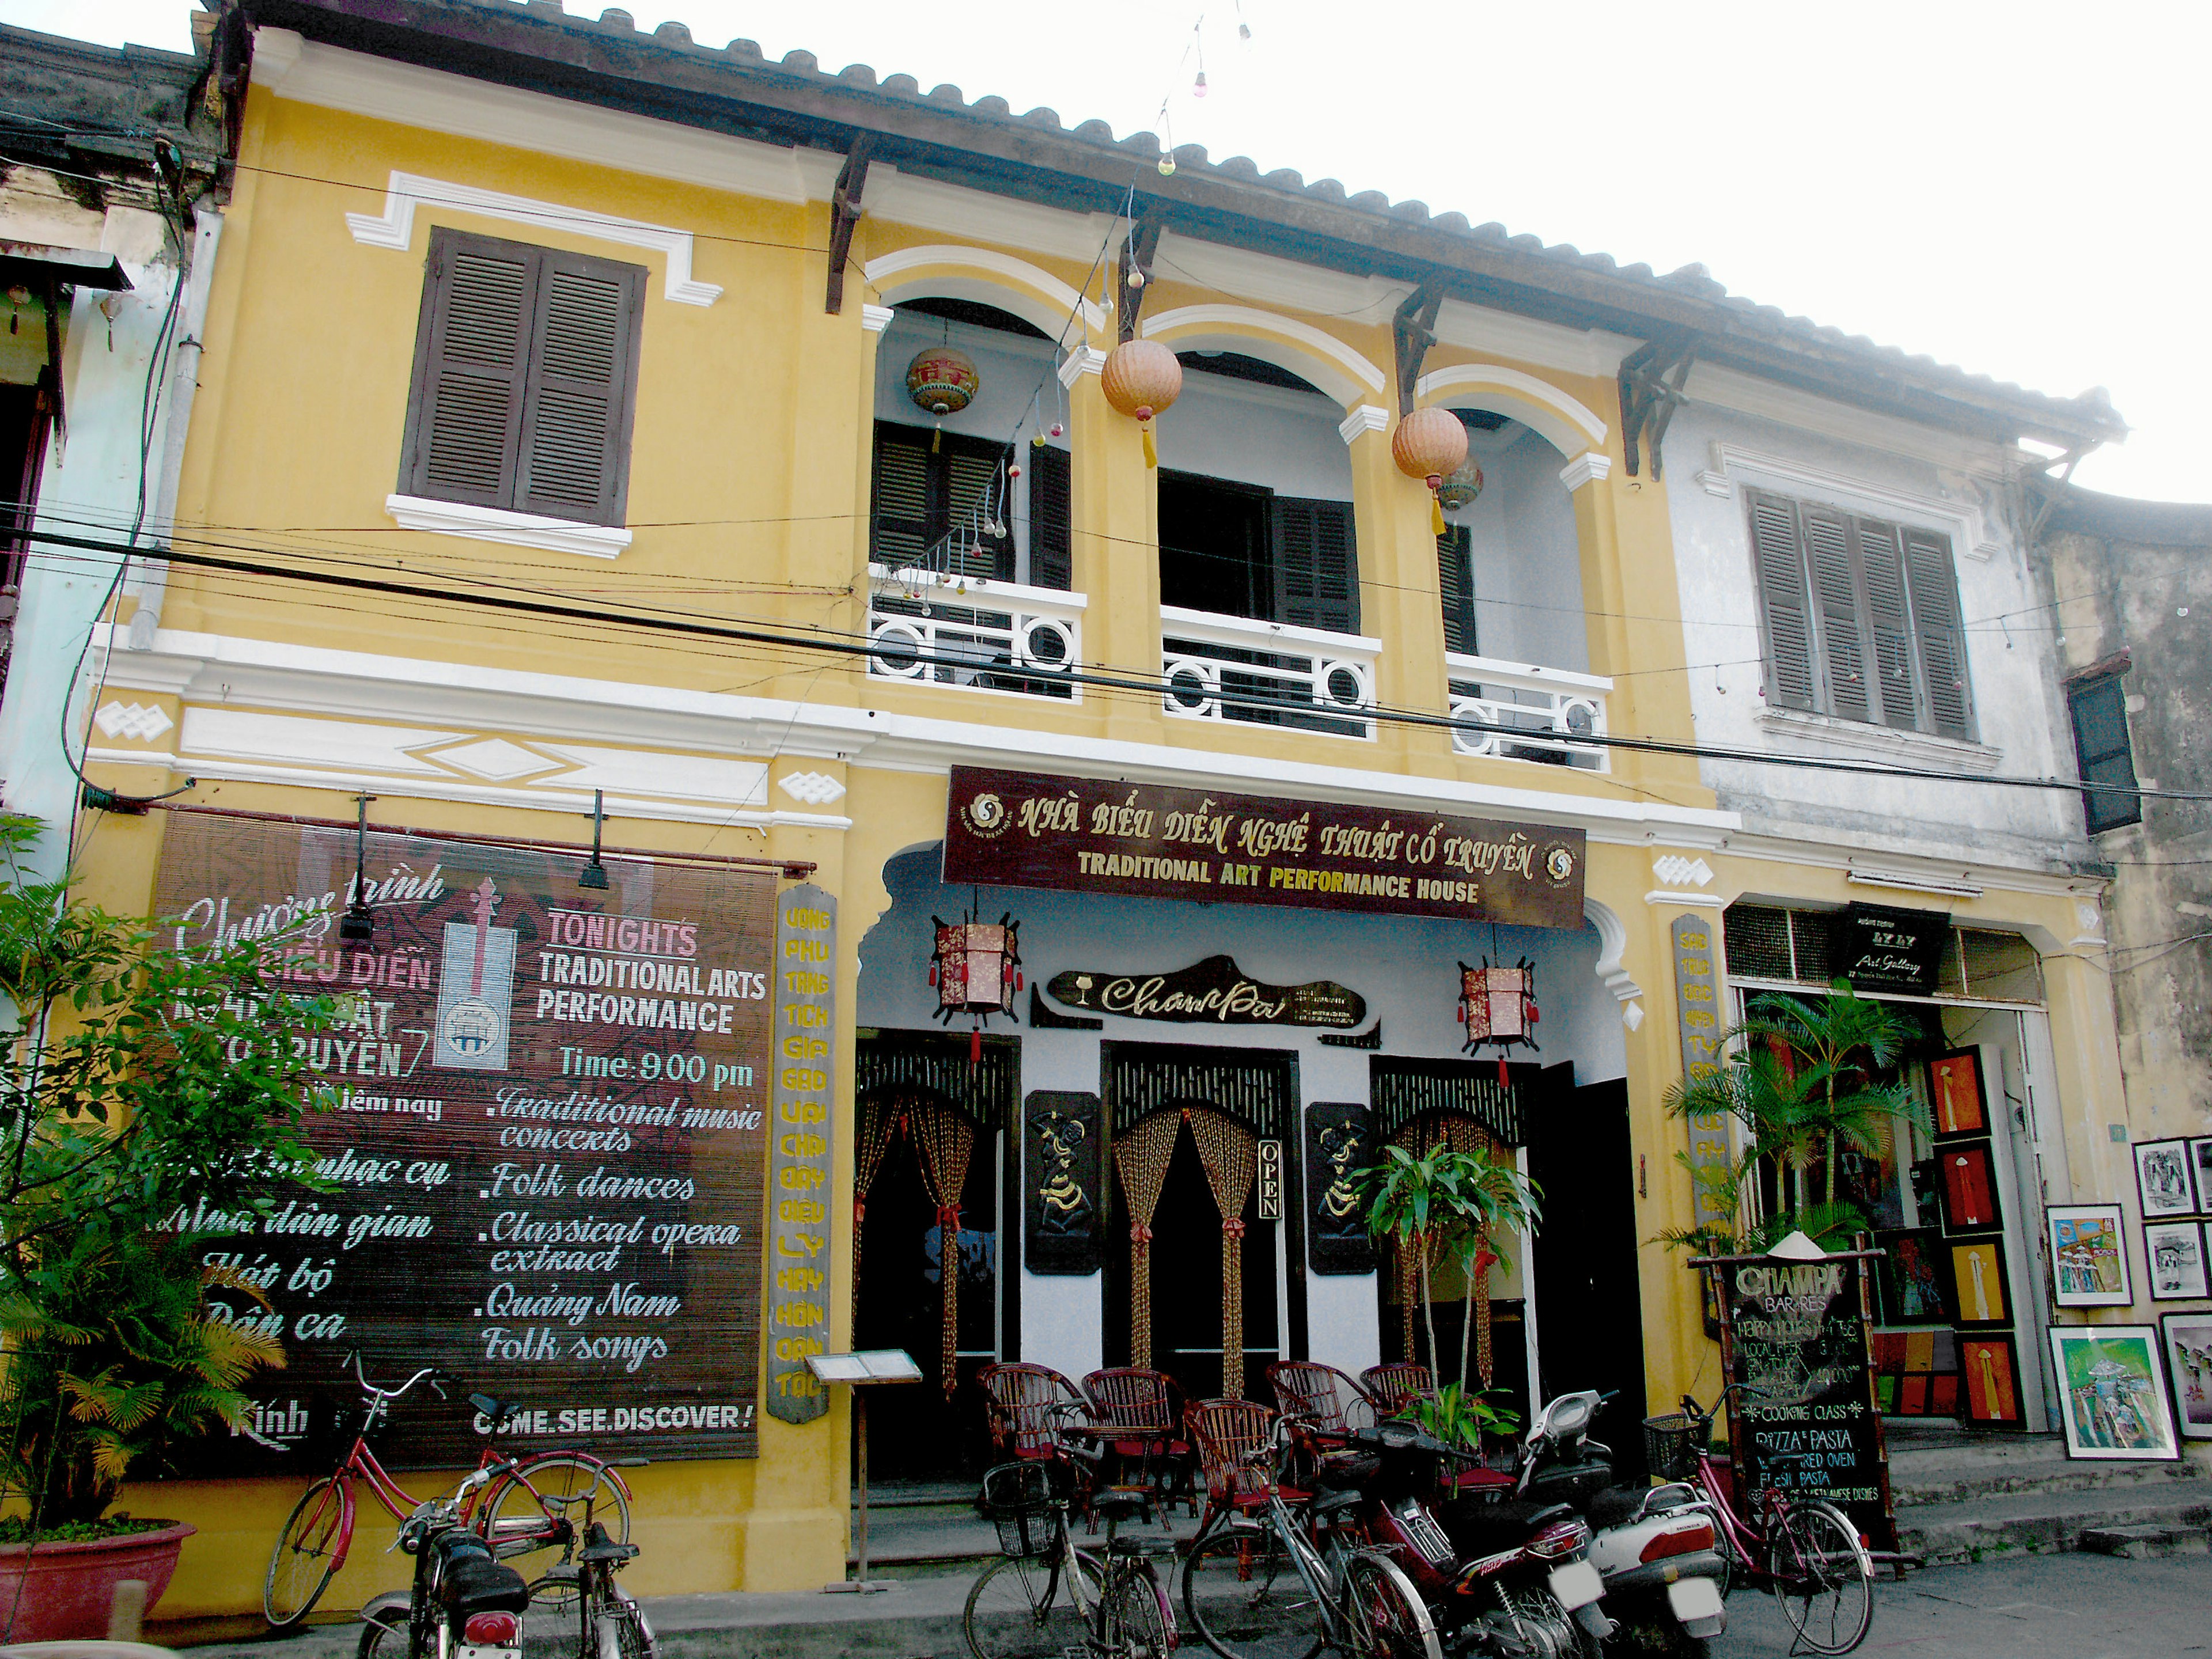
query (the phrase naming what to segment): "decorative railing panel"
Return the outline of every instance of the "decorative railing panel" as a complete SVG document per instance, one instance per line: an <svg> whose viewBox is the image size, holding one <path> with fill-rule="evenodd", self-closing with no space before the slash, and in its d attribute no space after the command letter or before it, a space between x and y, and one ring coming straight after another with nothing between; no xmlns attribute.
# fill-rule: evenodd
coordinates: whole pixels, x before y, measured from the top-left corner
<svg viewBox="0 0 2212 1659"><path fill-rule="evenodd" d="M1602 744L1586 741L1607 733L1607 697L1613 684L1610 678L1457 653L1447 653L1454 749L1460 754L1522 759L1602 772L1609 770L1609 750Z"/></svg>
<svg viewBox="0 0 2212 1659"><path fill-rule="evenodd" d="M1165 606L1161 611L1164 713L1180 718L1271 725L1367 739L1375 737L1376 665L1382 647L1377 639Z"/></svg>
<svg viewBox="0 0 2212 1659"><path fill-rule="evenodd" d="M1082 620L1087 600L1082 594L912 568L893 570L871 564L868 639L876 650L868 665L871 675L912 683L962 687L1079 701L1082 690L1073 677L1082 659Z"/></svg>

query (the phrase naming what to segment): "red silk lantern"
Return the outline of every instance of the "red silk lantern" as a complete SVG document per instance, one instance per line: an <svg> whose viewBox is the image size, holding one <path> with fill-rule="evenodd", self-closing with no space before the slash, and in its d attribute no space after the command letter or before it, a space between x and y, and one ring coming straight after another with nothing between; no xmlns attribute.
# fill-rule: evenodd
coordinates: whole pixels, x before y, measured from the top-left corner
<svg viewBox="0 0 2212 1659"><path fill-rule="evenodd" d="M1466 1051L1475 1052L1488 1045L1498 1048L1499 1085L1509 1086L1505 1052L1516 1045L1523 1045L1532 1053L1539 1049L1532 1031L1540 1018L1534 988L1534 963L1524 957L1516 967L1491 966L1486 960L1480 969L1460 963L1462 983L1457 1015L1467 1030Z"/></svg>
<svg viewBox="0 0 2212 1659"><path fill-rule="evenodd" d="M939 1017L947 1024L961 1015L971 1018L970 1064L980 1062L981 1029L995 1013L1013 1019L1015 996L1024 986L1018 951L1018 925L1008 914L997 925L969 921L950 924L935 917L935 945L929 978L939 992Z"/></svg>
<svg viewBox="0 0 2212 1659"><path fill-rule="evenodd" d="M1158 465L1151 420L1177 400L1183 383L1181 365L1170 349L1157 341L1131 339L1119 343L1108 356L1101 372L1102 393L1111 408L1139 422L1148 466Z"/></svg>
<svg viewBox="0 0 2212 1659"><path fill-rule="evenodd" d="M1467 428L1455 414L1446 409L1434 407L1415 410L1401 418L1393 436L1391 448L1395 464L1408 477L1425 481L1432 494L1432 523L1437 534L1444 531L1441 506L1435 503L1433 495L1468 459L1468 444Z"/></svg>

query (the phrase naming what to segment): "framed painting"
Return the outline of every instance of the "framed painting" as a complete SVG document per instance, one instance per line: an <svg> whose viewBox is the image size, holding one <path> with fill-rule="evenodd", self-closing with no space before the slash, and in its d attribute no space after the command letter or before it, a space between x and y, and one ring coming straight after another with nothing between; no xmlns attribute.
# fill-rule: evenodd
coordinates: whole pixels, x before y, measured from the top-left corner
<svg viewBox="0 0 2212 1659"><path fill-rule="evenodd" d="M1996 1230L2000 1222L1990 1142L1984 1140L1948 1145L1939 1148L1936 1159L1942 1191L1944 1228L1948 1234Z"/></svg>
<svg viewBox="0 0 2212 1659"><path fill-rule="evenodd" d="M1957 1322L1962 1325L2009 1323L2012 1316L2000 1235L1978 1239L1953 1239L1949 1243L1951 1277L1954 1291Z"/></svg>
<svg viewBox="0 0 2212 1659"><path fill-rule="evenodd" d="M2200 1212L2212 1212L2212 1137L2192 1139L2189 1143L2191 1159Z"/></svg>
<svg viewBox="0 0 2212 1659"><path fill-rule="evenodd" d="M2120 1210L2118 1205L2050 1206L2045 1212L2054 1282L2054 1299L2059 1307L2126 1306L2132 1301Z"/></svg>
<svg viewBox="0 0 2212 1659"><path fill-rule="evenodd" d="M2171 1313L2161 1316L2166 1352L2181 1435L2187 1439L2212 1440L2212 1313Z"/></svg>
<svg viewBox="0 0 2212 1659"><path fill-rule="evenodd" d="M1953 1318L1950 1290L1939 1231L1932 1228L1877 1232L1875 1243L1887 1253L1878 1261L1876 1280L1879 1306L1878 1322L1887 1327L1949 1324Z"/></svg>
<svg viewBox="0 0 2212 1659"><path fill-rule="evenodd" d="M2091 1460L2176 1461L2182 1455L2167 1398L2158 1335L2150 1326L2053 1327L2049 1333L2059 1385L2062 1416L2069 1457Z"/></svg>
<svg viewBox="0 0 2212 1659"><path fill-rule="evenodd" d="M2163 1301L2204 1299L2209 1296L2203 1225L2193 1220L2147 1224L2144 1229L2145 1254L2152 1300Z"/></svg>
<svg viewBox="0 0 2212 1659"><path fill-rule="evenodd" d="M2198 1207L2188 1143L2182 1139L2137 1143L2134 1148L2142 1214L2145 1221L2193 1214Z"/></svg>
<svg viewBox="0 0 2212 1659"><path fill-rule="evenodd" d="M1934 1133L1937 1137L1989 1133L1989 1125L1979 1049L1966 1048L1939 1055L1927 1062L1928 1082Z"/></svg>
<svg viewBox="0 0 2212 1659"><path fill-rule="evenodd" d="M2009 1335L1963 1335L1960 1344L1965 1404L1964 1415L1969 1422L1993 1426L2022 1427L2025 1424L2016 1346Z"/></svg>

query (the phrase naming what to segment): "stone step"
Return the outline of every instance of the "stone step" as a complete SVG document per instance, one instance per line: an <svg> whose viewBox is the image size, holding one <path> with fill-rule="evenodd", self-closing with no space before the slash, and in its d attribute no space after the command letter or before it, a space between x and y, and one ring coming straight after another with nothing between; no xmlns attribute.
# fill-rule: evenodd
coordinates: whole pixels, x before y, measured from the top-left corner
<svg viewBox="0 0 2212 1659"><path fill-rule="evenodd" d="M2151 1525L2092 1528L2081 1533L2078 1547L2084 1552L2129 1559L2160 1559L2185 1555L2203 1555L2212 1552L2212 1541L2203 1527L2181 1528Z"/></svg>
<svg viewBox="0 0 2212 1659"><path fill-rule="evenodd" d="M2119 1528L2148 1527L2201 1529L2212 1523L2212 1481L2200 1479L2154 1481L2080 1492L2032 1492L1980 1497L1965 1502L1918 1504L1899 1512L1899 1548L1934 1564L1972 1561L2006 1553L2050 1553L2079 1548L2084 1533Z"/></svg>
<svg viewBox="0 0 2212 1659"><path fill-rule="evenodd" d="M1962 1502L2009 1494L2093 1492L2204 1480L2206 1471L2192 1462L2073 1461L2061 1452L1966 1462L1933 1462L1919 1459L1901 1467L1893 1457L1890 1476L1894 1500L1899 1508Z"/></svg>

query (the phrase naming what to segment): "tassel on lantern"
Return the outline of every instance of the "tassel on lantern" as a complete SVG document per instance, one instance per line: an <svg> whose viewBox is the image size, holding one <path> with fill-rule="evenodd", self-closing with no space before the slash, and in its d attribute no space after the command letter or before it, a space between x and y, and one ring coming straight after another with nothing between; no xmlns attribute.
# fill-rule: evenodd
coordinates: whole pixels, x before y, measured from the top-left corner
<svg viewBox="0 0 2212 1659"><path fill-rule="evenodd" d="M1121 343L1109 356L1101 373L1101 390L1108 404L1118 412L1139 421L1147 467L1158 465L1152 423L1154 416L1173 404L1182 391L1182 370L1173 352L1160 342L1132 338Z"/></svg>

